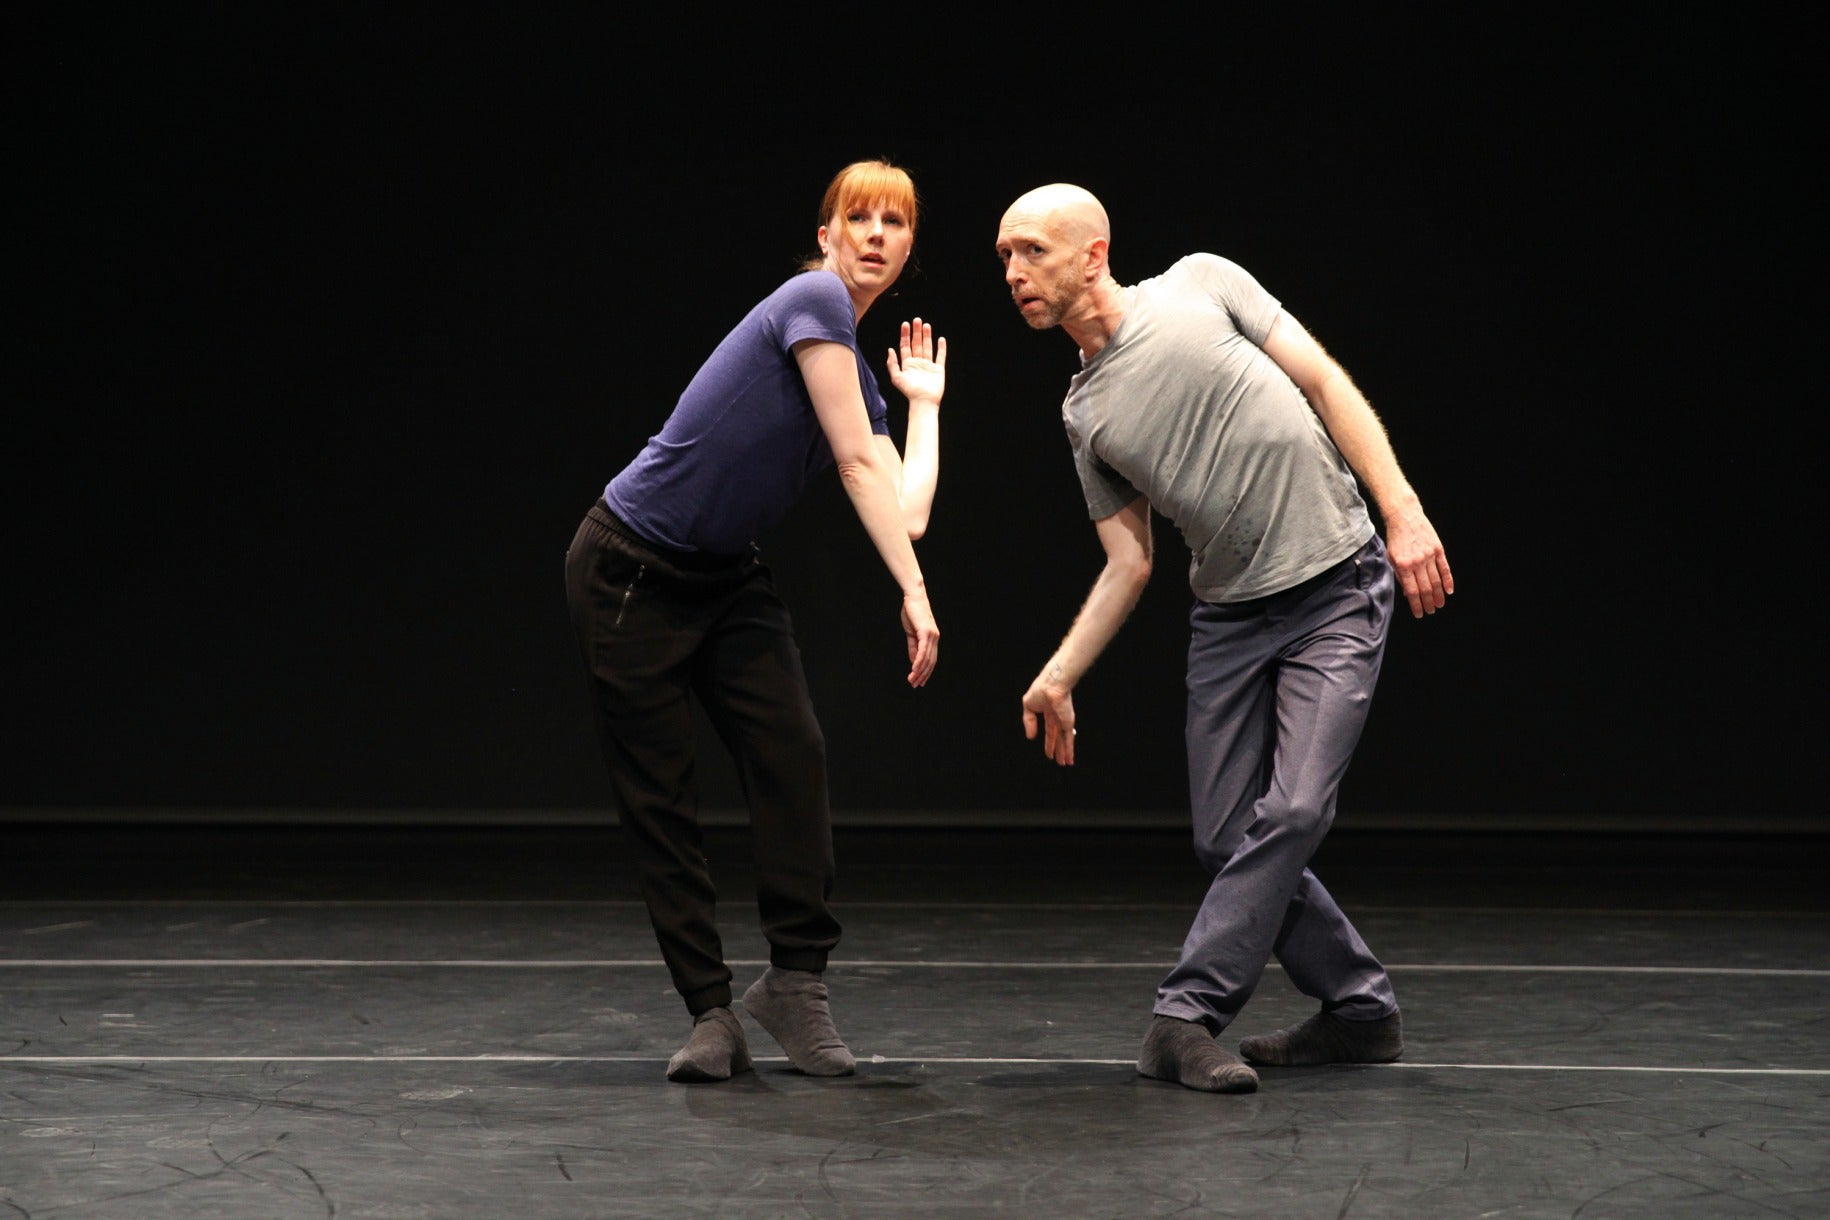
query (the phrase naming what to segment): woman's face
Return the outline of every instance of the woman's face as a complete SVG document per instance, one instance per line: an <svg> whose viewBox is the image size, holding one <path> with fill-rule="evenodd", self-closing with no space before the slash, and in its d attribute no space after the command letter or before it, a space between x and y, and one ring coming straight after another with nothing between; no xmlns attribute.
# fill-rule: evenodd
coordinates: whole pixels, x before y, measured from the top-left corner
<svg viewBox="0 0 1830 1220"><path fill-rule="evenodd" d="M905 215L897 209L880 202L872 205L855 205L843 214L835 214L819 231L819 241L825 257L825 268L839 275L848 288L860 313L873 299L898 279L912 251L913 233Z"/></svg>

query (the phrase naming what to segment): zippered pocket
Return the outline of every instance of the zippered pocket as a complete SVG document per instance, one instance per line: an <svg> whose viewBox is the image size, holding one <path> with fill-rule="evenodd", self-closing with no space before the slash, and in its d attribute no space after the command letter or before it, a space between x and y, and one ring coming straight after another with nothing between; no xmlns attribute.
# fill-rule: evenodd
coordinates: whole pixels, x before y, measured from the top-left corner
<svg viewBox="0 0 1830 1220"><path fill-rule="evenodd" d="M635 575L622 592L618 613L615 620L615 625L620 627L638 584L645 574L646 570L646 564L640 564Z"/></svg>

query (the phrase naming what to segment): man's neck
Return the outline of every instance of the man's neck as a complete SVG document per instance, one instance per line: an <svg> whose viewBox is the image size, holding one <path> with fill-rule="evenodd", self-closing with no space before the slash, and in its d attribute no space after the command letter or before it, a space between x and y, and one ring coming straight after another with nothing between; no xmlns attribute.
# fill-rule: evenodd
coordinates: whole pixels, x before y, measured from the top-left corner
<svg viewBox="0 0 1830 1220"><path fill-rule="evenodd" d="M1090 287L1082 298L1081 305L1072 316L1063 320L1061 326L1079 346L1083 360L1090 360L1106 346L1122 324L1130 302L1131 292L1108 275Z"/></svg>

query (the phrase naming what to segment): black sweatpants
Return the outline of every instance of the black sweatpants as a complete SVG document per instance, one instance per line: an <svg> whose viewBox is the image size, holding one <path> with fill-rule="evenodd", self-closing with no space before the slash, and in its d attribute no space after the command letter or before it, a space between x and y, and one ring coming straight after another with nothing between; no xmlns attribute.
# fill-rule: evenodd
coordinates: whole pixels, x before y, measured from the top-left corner
<svg viewBox="0 0 1830 1220"><path fill-rule="evenodd" d="M672 980L692 1015L732 1002L731 980L715 921L715 891L703 852L695 778L692 697L696 698L734 759L750 815L760 920L773 964L786 969L822 971L841 930L828 908L834 869L823 734L813 711L790 617L758 555L716 556L662 549L636 535L599 499L581 523L566 556L566 587L571 618L588 673L598 733L625 831L635 848L642 893Z"/></svg>

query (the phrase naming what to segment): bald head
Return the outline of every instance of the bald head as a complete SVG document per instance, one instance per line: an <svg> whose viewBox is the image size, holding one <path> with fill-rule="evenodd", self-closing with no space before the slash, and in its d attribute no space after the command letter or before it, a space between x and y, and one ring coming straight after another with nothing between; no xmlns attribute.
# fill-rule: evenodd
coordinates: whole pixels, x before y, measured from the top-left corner
<svg viewBox="0 0 1830 1220"><path fill-rule="evenodd" d="M1081 187L1066 183L1054 183L1028 191L1011 204L1004 216L1001 228L1013 228L1022 225L1036 225L1077 247L1094 237L1110 241L1110 225L1105 209L1093 194Z"/></svg>
<svg viewBox="0 0 1830 1220"><path fill-rule="evenodd" d="M1096 351L1104 342L1103 332L1115 328L1123 310L1120 287L1112 276L1108 259L1110 240L1108 216L1096 197L1082 187L1057 182L1031 190L1012 203L1001 220L997 242L1005 282L1020 313L1032 329L1044 330L1060 325L1088 351Z"/></svg>

